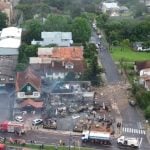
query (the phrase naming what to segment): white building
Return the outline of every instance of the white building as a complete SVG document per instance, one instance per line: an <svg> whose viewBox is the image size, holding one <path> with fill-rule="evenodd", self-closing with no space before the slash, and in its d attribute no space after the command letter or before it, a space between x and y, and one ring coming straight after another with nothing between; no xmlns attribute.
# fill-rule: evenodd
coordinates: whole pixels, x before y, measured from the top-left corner
<svg viewBox="0 0 150 150"><path fill-rule="evenodd" d="M41 38L44 40L40 41L36 41L34 40L30 43L33 45L34 45L38 44L42 46L46 46L52 44L56 44L58 46L70 46L73 42L72 37L72 33L70 32L42 32L41 34Z"/></svg>
<svg viewBox="0 0 150 150"><path fill-rule="evenodd" d="M113 2L107 3L108 2L103 2L101 8L102 12L105 13L109 13L111 17L112 16L119 16L120 7L119 7L117 2Z"/></svg>
<svg viewBox="0 0 150 150"><path fill-rule="evenodd" d="M21 28L11 27L7 27L9 28L5 28L0 31L0 84L13 83L14 83L15 74L15 70L17 62L19 51L20 50L18 50L21 44L21 38L22 30Z"/></svg>

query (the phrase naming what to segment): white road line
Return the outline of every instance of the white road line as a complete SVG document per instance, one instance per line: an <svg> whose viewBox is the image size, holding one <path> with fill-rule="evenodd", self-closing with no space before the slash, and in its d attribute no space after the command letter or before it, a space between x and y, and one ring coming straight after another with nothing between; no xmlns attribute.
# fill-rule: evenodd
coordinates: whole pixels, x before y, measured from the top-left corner
<svg viewBox="0 0 150 150"><path fill-rule="evenodd" d="M138 133L138 129L135 129L135 133L139 134Z"/></svg>
<svg viewBox="0 0 150 150"><path fill-rule="evenodd" d="M145 135L146 134L145 130L141 129L128 128L124 127L123 126L122 131L125 132L135 134L141 134Z"/></svg>
<svg viewBox="0 0 150 150"><path fill-rule="evenodd" d="M142 143L143 138L140 138L139 147L139 149Z"/></svg>

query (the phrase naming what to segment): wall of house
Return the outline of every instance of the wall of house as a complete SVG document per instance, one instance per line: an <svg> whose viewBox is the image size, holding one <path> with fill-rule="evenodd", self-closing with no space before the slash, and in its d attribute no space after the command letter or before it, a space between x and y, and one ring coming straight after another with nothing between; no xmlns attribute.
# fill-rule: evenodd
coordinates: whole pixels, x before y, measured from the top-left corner
<svg viewBox="0 0 150 150"><path fill-rule="evenodd" d="M147 70L141 70L140 72L140 76L146 75L150 76L150 69L149 71Z"/></svg>
<svg viewBox="0 0 150 150"><path fill-rule="evenodd" d="M34 99L39 98L40 98L40 92L36 92L38 91L34 92L33 91L32 95L26 95L25 92L17 92L17 98L20 99L32 98L36 98Z"/></svg>
<svg viewBox="0 0 150 150"><path fill-rule="evenodd" d="M55 44L59 46L70 46L70 40L63 40L59 38L54 39L50 38L44 38L42 42L40 42L41 46L45 46L51 44Z"/></svg>
<svg viewBox="0 0 150 150"><path fill-rule="evenodd" d="M54 72L51 74L47 74L46 72L46 78L48 78L52 80L55 79L53 80L58 79L64 79L67 74L68 73L62 72Z"/></svg>

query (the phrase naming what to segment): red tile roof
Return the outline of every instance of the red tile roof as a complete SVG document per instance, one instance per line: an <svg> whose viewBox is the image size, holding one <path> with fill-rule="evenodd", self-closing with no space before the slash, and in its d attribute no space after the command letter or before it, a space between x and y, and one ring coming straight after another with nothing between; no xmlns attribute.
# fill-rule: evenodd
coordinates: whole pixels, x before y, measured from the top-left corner
<svg viewBox="0 0 150 150"><path fill-rule="evenodd" d="M33 86L38 90L40 90L41 84L41 78L37 75L35 73L31 68L32 67L28 67L24 72L17 72L16 83L16 91L19 91L25 84L29 83Z"/></svg>
<svg viewBox="0 0 150 150"><path fill-rule="evenodd" d="M51 58L59 58L57 59L61 58L60 59L68 60L81 59L82 61L83 57L83 47L78 47L80 46L76 47L54 47L54 49L52 53Z"/></svg>
<svg viewBox="0 0 150 150"><path fill-rule="evenodd" d="M43 108L43 102L41 101L35 101L31 99L27 99L25 100L19 104L21 108L28 106L31 106L35 108Z"/></svg>

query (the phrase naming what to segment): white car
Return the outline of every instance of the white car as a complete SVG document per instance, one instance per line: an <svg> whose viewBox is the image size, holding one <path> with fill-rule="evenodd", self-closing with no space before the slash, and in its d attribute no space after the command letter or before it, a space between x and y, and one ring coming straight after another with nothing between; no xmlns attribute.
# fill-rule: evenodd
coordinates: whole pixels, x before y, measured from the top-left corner
<svg viewBox="0 0 150 150"><path fill-rule="evenodd" d="M17 122L23 122L24 121L22 116L16 116L15 119Z"/></svg>
<svg viewBox="0 0 150 150"><path fill-rule="evenodd" d="M43 120L41 119L35 119L32 121L32 125L33 125L36 126L34 125L39 125L43 123Z"/></svg>

